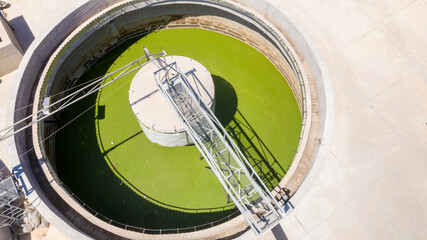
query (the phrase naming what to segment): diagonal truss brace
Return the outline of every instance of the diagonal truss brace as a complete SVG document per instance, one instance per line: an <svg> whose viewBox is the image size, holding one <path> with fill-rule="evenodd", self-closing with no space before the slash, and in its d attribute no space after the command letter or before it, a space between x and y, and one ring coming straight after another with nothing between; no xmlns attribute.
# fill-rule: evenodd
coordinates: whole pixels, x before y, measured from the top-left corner
<svg viewBox="0 0 427 240"><path fill-rule="evenodd" d="M165 61L157 60L159 68L154 74L159 89L173 110L181 121L184 127L218 179L246 220L257 235L262 233L276 225L283 216L283 212L274 198L252 167L210 109L203 103L200 97L190 85L185 74L182 73L176 62L168 64Z"/></svg>

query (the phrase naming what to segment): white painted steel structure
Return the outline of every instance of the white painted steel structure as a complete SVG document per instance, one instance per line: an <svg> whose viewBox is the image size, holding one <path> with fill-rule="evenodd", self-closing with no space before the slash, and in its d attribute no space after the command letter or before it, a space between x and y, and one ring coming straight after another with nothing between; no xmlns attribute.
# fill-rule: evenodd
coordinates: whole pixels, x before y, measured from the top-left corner
<svg viewBox="0 0 427 240"><path fill-rule="evenodd" d="M158 60L160 69L154 73L158 86L163 95L182 123L191 138L235 204L256 234L260 234L276 225L283 215L283 211L278 204L262 181L213 113L204 103L196 92L189 83L185 74L184 75L175 62L169 64L159 59Z"/></svg>
<svg viewBox="0 0 427 240"><path fill-rule="evenodd" d="M22 219L25 215L27 209L16 206L15 207L15 203L20 196L17 185L15 181L12 176L0 181L0 227L11 226L14 222Z"/></svg>

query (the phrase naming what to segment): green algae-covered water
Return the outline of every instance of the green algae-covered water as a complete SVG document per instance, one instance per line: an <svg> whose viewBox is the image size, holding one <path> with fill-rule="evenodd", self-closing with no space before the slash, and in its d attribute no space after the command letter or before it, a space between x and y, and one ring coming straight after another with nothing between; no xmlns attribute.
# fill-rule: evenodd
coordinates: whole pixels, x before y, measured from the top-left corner
<svg viewBox="0 0 427 240"><path fill-rule="evenodd" d="M169 148L152 143L145 137L129 105L128 98L128 91L135 72L104 88L97 93L63 111L59 117L63 126L85 110L88 110L56 135L56 158L58 175L69 189L91 208L109 218L124 224L148 228L177 228L193 226L211 222L226 217L237 210L229 200L222 187L195 146L189 146ZM171 29L156 32L127 41L114 49L103 57L82 76L78 83L82 83L115 70L144 55L143 46L147 47L151 53L158 53L165 50L168 55L180 55L192 58L204 65L211 73L215 86L215 113L264 182L269 188L273 188L284 175L291 164L298 144L301 127L301 115L293 95L283 76L260 52L233 38L214 32L198 29Z"/></svg>

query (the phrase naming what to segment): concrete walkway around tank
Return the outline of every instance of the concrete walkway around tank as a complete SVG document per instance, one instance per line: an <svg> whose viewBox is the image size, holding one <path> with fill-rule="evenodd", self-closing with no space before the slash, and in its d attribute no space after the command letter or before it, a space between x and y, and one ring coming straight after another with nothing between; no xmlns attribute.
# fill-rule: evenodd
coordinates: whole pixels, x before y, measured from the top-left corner
<svg viewBox="0 0 427 240"><path fill-rule="evenodd" d="M427 70L427 22L427 1L399 1L323 0L306 0L302 1L274 0L280 7L292 13L309 34L322 56L331 77L334 94L335 121L334 134L328 157L321 167L320 172L298 206L282 221L280 225L259 238L263 239L423 239L427 234L427 183L425 175L427 171ZM16 0L12 2L9 18L14 10L15 17L22 15L27 19L44 19L27 22L36 37L38 33L33 29L41 30L61 12L51 10L49 14L40 14L41 10L36 11L29 4L43 6L49 2L66 7L69 1L46 1L34 3ZM7 93L7 82L0 84L0 94ZM240 239L252 236L249 232ZM12 10L13 6L21 8Z"/></svg>
<svg viewBox="0 0 427 240"><path fill-rule="evenodd" d="M427 169L427 35L427 1L387 1L315 0L297 1L281 0L282 8L292 13L309 34L323 58L333 84L335 118L332 145L318 176L301 202L292 213L281 222L281 228L277 228L261 237L261 239L398 239L424 239L427 234L427 180L425 176Z"/></svg>

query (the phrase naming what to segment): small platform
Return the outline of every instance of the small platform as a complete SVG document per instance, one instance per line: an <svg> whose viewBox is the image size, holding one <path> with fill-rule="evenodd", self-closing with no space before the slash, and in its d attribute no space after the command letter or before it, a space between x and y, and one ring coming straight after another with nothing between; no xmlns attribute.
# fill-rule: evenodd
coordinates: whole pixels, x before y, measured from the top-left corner
<svg viewBox="0 0 427 240"><path fill-rule="evenodd" d="M129 101L131 108L138 120L146 136L153 142L167 147L182 146L192 144L191 140L187 134L180 121L162 95L158 90L155 78L153 73L159 69L159 63L155 61L146 65L137 73L132 81L129 92ZM193 89L199 94L206 105L213 110L214 106L214 94L215 90L212 78L208 70L198 62L190 58L179 56L169 56L165 57L166 64L176 62L181 71L185 74Z"/></svg>

